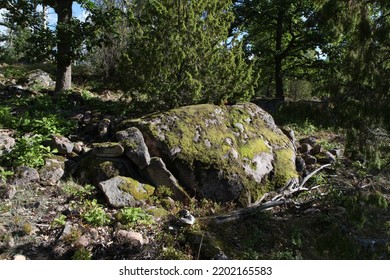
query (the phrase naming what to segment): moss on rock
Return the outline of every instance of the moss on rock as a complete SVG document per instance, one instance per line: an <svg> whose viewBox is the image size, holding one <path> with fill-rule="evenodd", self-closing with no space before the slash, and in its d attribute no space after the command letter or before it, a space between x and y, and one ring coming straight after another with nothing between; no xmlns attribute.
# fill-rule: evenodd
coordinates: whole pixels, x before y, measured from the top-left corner
<svg viewBox="0 0 390 280"><path fill-rule="evenodd" d="M148 199L151 195L153 195L155 189L154 187L147 184L140 183L140 182L134 179L127 177L121 177L122 181L122 183L118 186L121 190L130 194L137 200L139 201Z"/></svg>
<svg viewBox="0 0 390 280"><path fill-rule="evenodd" d="M208 197L219 201L236 200L242 204L255 203L270 186L267 182L274 164L274 177L279 179L271 186L275 188L284 186L285 181L297 176L295 171L293 146L289 140L275 124L271 116L259 107L251 103L228 106L219 106L208 104L188 106L134 120L125 121L121 127L136 126L143 134L151 156L161 157L175 177L179 180L181 185L198 196ZM215 188L209 191L205 189Z"/></svg>

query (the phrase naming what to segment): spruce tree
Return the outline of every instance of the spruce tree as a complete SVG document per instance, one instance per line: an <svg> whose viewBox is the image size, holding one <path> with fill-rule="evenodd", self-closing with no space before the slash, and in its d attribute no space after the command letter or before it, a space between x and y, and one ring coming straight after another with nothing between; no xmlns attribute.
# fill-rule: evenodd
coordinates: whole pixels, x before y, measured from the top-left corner
<svg viewBox="0 0 390 280"><path fill-rule="evenodd" d="M249 99L253 93L252 84L253 80L251 68L243 56L242 49L237 39L229 36L229 29L234 19L230 0L215 1L209 0L188 1L180 0L151 0L147 1L134 1L131 17L133 31L126 53L122 62L122 84L125 90L135 98L148 100L158 108L171 108L181 105L206 102L223 103Z"/></svg>

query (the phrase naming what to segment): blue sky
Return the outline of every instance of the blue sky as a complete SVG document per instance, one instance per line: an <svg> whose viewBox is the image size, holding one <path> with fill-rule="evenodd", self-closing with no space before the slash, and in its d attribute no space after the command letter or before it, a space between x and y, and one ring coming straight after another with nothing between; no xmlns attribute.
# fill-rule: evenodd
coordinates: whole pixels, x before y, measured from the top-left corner
<svg viewBox="0 0 390 280"><path fill-rule="evenodd" d="M87 16L87 14L85 10L81 8L81 7L78 3L74 3L73 6L73 16L80 19L80 20L84 21ZM49 9L48 14L48 23L50 27L54 27L57 21L57 16L53 9ZM3 15L2 15L5 11L4 9L0 9L0 21L2 21L3 17ZM1 26L0 27L0 32L3 33L6 31L5 27ZM38 7L38 10L43 9L40 7Z"/></svg>

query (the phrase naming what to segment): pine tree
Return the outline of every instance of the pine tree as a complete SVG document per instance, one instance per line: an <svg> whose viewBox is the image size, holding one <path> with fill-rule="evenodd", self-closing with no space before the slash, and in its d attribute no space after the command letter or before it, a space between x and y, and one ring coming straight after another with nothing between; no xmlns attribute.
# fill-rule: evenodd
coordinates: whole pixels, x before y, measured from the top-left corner
<svg viewBox="0 0 390 280"><path fill-rule="evenodd" d="M237 29L244 34L244 38L247 55L256 59L256 69L260 74L261 77L259 87L259 91L268 96L274 95L276 98L285 99L285 84L286 78L310 78L313 69L321 67L322 61L321 56L318 49L328 42L327 33L319 28L318 18L325 1L319 0L300 0L296 1L290 0L271 1L265 0L236 0L234 8L237 18L235 24Z"/></svg>

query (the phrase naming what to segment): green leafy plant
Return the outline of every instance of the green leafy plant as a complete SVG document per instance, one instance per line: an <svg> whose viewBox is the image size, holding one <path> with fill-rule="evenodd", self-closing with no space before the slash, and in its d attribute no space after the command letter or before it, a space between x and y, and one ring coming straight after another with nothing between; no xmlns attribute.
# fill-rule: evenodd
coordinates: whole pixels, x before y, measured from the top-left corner
<svg viewBox="0 0 390 280"><path fill-rule="evenodd" d="M0 106L0 127L7 128L13 128L16 121L16 119L12 114L11 108L7 106Z"/></svg>
<svg viewBox="0 0 390 280"><path fill-rule="evenodd" d="M82 186L78 184L72 180L68 180L64 185L63 188L62 188L65 193L66 194L75 198L82 200L91 195L95 189L96 188L92 185L88 184L84 186Z"/></svg>
<svg viewBox="0 0 390 280"><path fill-rule="evenodd" d="M66 223L66 216L62 214L60 215L54 219L52 223L51 222L51 227L56 228L58 228L64 226Z"/></svg>
<svg viewBox="0 0 390 280"><path fill-rule="evenodd" d="M14 173L13 171L6 170L0 166L0 183L2 182L6 182L7 178L15 174Z"/></svg>
<svg viewBox="0 0 390 280"><path fill-rule="evenodd" d="M127 207L122 209L117 213L116 218L123 224L131 225L140 224L151 224L152 222L152 216L148 214L143 210L140 208Z"/></svg>
<svg viewBox="0 0 390 280"><path fill-rule="evenodd" d="M307 118L303 124L295 124L297 123L289 124L289 125L297 134L302 136L307 135L311 135L317 132L318 130L318 128L311 122L310 122Z"/></svg>
<svg viewBox="0 0 390 280"><path fill-rule="evenodd" d="M43 166L45 162L45 158L52 156L55 151L50 148L43 145L44 137L41 135L37 134L33 136L22 136L21 138L17 139L16 144L12 151L4 157L7 163L11 163L15 166L25 165L33 168Z"/></svg>
<svg viewBox="0 0 390 280"><path fill-rule="evenodd" d="M98 204L96 199L95 199L91 201L87 200L86 203L85 211L82 215L82 217L87 223L92 225L95 226L103 226L109 223L110 222L110 218L109 217L103 208L100 204Z"/></svg>
<svg viewBox="0 0 390 280"><path fill-rule="evenodd" d="M88 249L84 248L80 248L76 250L72 257L72 260L90 260L92 259L92 255L90 251Z"/></svg>

